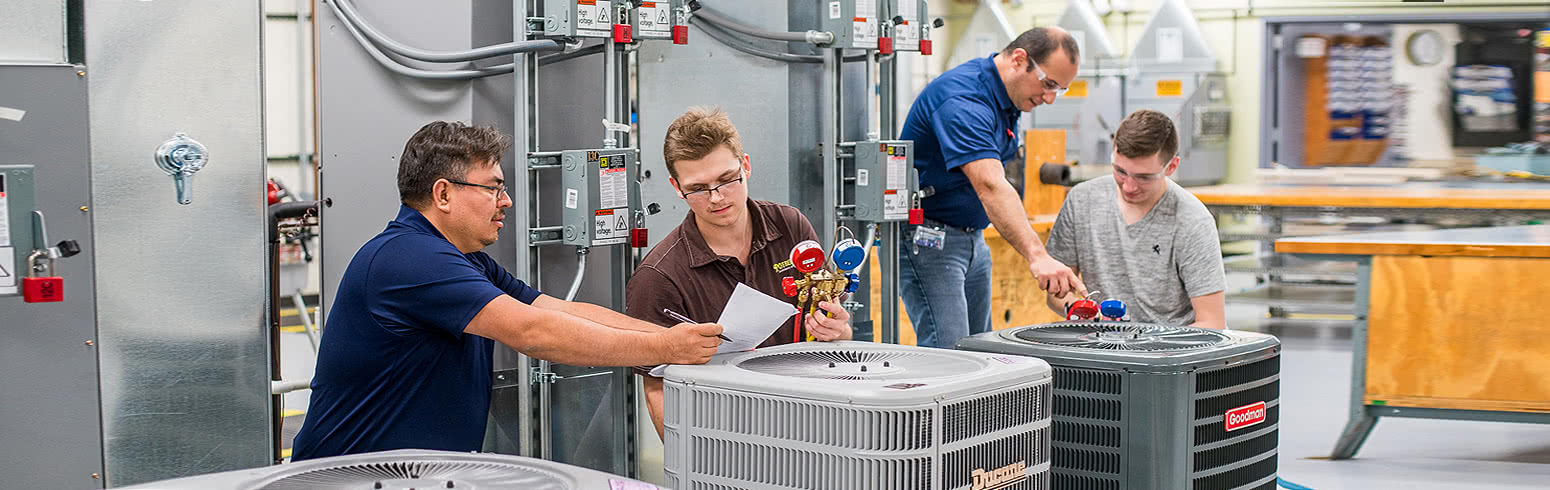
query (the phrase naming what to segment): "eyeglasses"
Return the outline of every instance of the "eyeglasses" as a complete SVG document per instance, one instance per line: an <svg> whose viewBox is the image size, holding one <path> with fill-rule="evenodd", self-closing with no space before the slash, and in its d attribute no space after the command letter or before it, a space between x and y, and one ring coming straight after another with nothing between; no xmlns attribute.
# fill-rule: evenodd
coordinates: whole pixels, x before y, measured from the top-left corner
<svg viewBox="0 0 1550 490"><path fill-rule="evenodd" d="M1057 82L1049 78L1039 65L1029 57L1029 62L1033 67L1038 78L1045 90L1053 93L1057 97L1063 96L1069 91L1069 87L1061 88Z"/></svg>
<svg viewBox="0 0 1550 490"><path fill-rule="evenodd" d="M720 192L725 197L724 188L736 184L744 183L744 177L740 176L738 178L725 182L719 184L713 187L680 193L683 198L693 200L708 200L712 192Z"/></svg>
<svg viewBox="0 0 1550 490"><path fill-rule="evenodd" d="M1142 184L1149 184L1163 178L1163 173L1132 174L1114 165L1113 170L1116 179L1124 178L1132 180Z"/></svg>
<svg viewBox="0 0 1550 490"><path fill-rule="evenodd" d="M480 188L496 192L492 195L499 200L501 196L506 195L506 189L505 185L493 186L448 179L449 183L460 185Z"/></svg>

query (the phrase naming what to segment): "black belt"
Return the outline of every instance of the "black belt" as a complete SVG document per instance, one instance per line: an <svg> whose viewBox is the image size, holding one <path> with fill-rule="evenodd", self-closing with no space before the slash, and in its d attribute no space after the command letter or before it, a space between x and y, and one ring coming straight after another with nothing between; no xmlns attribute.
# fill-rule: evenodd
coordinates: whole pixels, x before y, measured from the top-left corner
<svg viewBox="0 0 1550 490"><path fill-rule="evenodd" d="M939 228L952 229L962 231L968 234L974 234L980 232L983 228L953 226L927 218L923 220L922 226L927 226L935 228Z"/></svg>

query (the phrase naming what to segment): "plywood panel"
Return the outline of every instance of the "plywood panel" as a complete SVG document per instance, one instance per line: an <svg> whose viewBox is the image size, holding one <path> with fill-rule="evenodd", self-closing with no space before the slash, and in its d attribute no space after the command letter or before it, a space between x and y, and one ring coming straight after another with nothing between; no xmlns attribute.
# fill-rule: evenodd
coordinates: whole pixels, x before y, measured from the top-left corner
<svg viewBox="0 0 1550 490"><path fill-rule="evenodd" d="M1207 205L1316 206L1363 208L1383 207L1406 208L1472 209L1550 209L1550 192L1536 189L1448 188L1424 186L1360 187L1318 186L1266 186L1247 184L1229 184L1215 186L1186 188Z"/></svg>
<svg viewBox="0 0 1550 490"><path fill-rule="evenodd" d="M1542 306L1545 299L1544 277L1550 276L1550 259L1455 257L1380 256L1373 259L1369 321L1366 399L1431 404L1425 406L1451 408L1492 406L1496 409L1529 410L1550 409L1550 354L1550 321L1546 321Z"/></svg>
<svg viewBox="0 0 1550 490"><path fill-rule="evenodd" d="M1031 217L1036 215L1057 214L1067 193L1067 188L1063 186L1043 184L1039 182L1039 170L1043 163L1066 164L1066 131L1059 129L1025 129L1024 144L1025 155L1024 176L1025 189L1023 201L1026 214Z"/></svg>

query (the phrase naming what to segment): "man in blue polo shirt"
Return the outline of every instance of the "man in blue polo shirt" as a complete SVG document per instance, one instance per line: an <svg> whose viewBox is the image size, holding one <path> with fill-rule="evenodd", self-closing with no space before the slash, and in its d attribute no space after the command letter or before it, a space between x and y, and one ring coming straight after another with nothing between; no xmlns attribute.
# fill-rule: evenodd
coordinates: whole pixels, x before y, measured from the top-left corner
<svg viewBox="0 0 1550 490"><path fill-rule="evenodd" d="M990 330L991 258L981 230L992 224L1023 257L1042 288L1057 294L1082 288L1078 279L1068 267L1050 257L1028 222L1016 190L1007 180L1003 162L1015 158L1018 151L1017 116L1064 93L1078 73L1078 50L1074 38L1056 26L1028 30L996 54L959 65L932 81L913 103L900 138L914 141L921 186L928 194L921 203L927 223L921 226L906 225L901 236L901 289L907 313L915 329L918 345L951 349L961 337Z"/></svg>
<svg viewBox="0 0 1550 490"><path fill-rule="evenodd" d="M495 340L530 356L571 365L614 366L705 363L715 351L721 327L716 324L680 324L668 330L597 306L548 297L515 278L479 249L495 243L511 198L505 190L500 158L510 145L509 138L494 129L438 121L421 128L407 143L399 163L398 184L402 204L395 220L357 252L341 280L320 346L307 417L293 444L293 460L403 448L475 451L482 446L492 386L492 354Z"/></svg>

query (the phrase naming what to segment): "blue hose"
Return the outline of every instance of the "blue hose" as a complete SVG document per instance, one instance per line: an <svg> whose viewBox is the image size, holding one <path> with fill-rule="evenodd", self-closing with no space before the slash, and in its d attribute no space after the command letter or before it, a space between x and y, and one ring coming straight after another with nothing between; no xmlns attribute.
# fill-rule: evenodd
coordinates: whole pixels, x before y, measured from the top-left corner
<svg viewBox="0 0 1550 490"><path fill-rule="evenodd" d="M1285 488L1291 490L1313 490L1312 488L1297 484L1278 477L1277 482L1280 487Z"/></svg>

